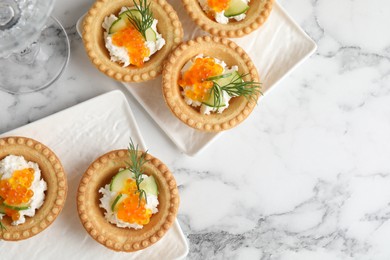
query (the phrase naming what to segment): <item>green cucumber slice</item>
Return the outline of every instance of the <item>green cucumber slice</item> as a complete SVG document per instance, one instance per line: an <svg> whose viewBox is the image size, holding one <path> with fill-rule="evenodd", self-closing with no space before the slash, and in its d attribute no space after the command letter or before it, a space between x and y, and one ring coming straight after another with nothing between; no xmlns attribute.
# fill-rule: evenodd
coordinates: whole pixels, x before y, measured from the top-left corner
<svg viewBox="0 0 390 260"><path fill-rule="evenodd" d="M152 28L148 28L145 32L146 40L149 41L153 41L155 42L157 40L156 33Z"/></svg>
<svg viewBox="0 0 390 260"><path fill-rule="evenodd" d="M131 18L131 14L139 19L141 18L141 16L138 10L129 10L124 12L119 15L118 19L113 22L109 29L109 34L112 34L117 32L127 27L131 26L131 22L129 20L129 15Z"/></svg>
<svg viewBox="0 0 390 260"><path fill-rule="evenodd" d="M3 201L3 205L7 208L14 210L19 210L17 211L29 209L30 207L30 205L26 203L27 204L22 204L14 205L8 204L4 202Z"/></svg>
<svg viewBox="0 0 390 260"><path fill-rule="evenodd" d="M142 189L148 194L152 194L156 196L158 195L158 187L156 182L153 176L149 176L145 178L144 179L140 184L140 189Z"/></svg>
<svg viewBox="0 0 390 260"><path fill-rule="evenodd" d="M238 72L237 71L233 71L233 72L225 74L224 75L230 74L229 76L220 78L214 81L220 86L225 86L236 79L238 79L240 76Z"/></svg>
<svg viewBox="0 0 390 260"><path fill-rule="evenodd" d="M129 16L130 18L132 14L135 18L140 19L141 19L141 15L139 11L134 9L131 9L119 15L120 18L126 20L130 25L131 23L129 20ZM152 28L148 28L145 32L145 36L147 41L155 41L157 40L156 33Z"/></svg>
<svg viewBox="0 0 390 260"><path fill-rule="evenodd" d="M240 0L231 0L229 6L227 10L225 10L224 14L226 17L230 17L239 15L245 13L249 8L249 7L244 1Z"/></svg>
<svg viewBox="0 0 390 260"><path fill-rule="evenodd" d="M112 179L110 185L110 191L118 192L118 193L122 191L125 188L126 180L131 179L132 179L134 175L128 168L117 173Z"/></svg>
<svg viewBox="0 0 390 260"><path fill-rule="evenodd" d="M118 210L119 205L129 196L125 194L119 194L115 199L111 207L111 209L113 212L117 212Z"/></svg>
<svg viewBox="0 0 390 260"><path fill-rule="evenodd" d="M130 21L129 22L129 17L133 16L139 19L141 19L141 15L138 10L132 9L131 9L120 14L118 19L112 23L112 24L109 29L109 34L112 34L132 25ZM145 36L147 41L156 41L157 39L156 33L152 28L148 28L145 32Z"/></svg>
<svg viewBox="0 0 390 260"><path fill-rule="evenodd" d="M218 105L216 105L214 98L215 94L214 89L211 89L211 92L210 92L207 100L203 102L202 103L208 106L213 107L223 107L227 105L223 102L223 100L221 100L222 102ZM218 87L219 95L222 96L223 94L219 88Z"/></svg>
<svg viewBox="0 0 390 260"><path fill-rule="evenodd" d="M128 17L132 17L132 14L136 19L141 20L142 18L142 17L139 11L135 9L129 9L129 10L124 12L119 15L119 18L123 18L122 19L126 18L128 21Z"/></svg>
<svg viewBox="0 0 390 260"><path fill-rule="evenodd" d="M235 71L233 72L224 74L217 76L216 76L209 78L216 82L219 86L225 86L236 79L238 79L240 75L239 75L237 71ZM214 90L212 89L206 101L203 102L203 105L204 104L211 107L223 107L227 105L223 102L221 103L217 106L215 103L214 97L215 95ZM219 88L218 88L220 92L219 93L220 96L224 95L223 94L220 90Z"/></svg>
<svg viewBox="0 0 390 260"><path fill-rule="evenodd" d="M109 34L112 34L117 32L129 26L128 23L127 19L118 18L118 19L113 22L109 29Z"/></svg>
<svg viewBox="0 0 390 260"><path fill-rule="evenodd" d="M227 74L223 74L207 78L206 80L209 81L214 81L219 79L224 78L230 77L232 73L225 73Z"/></svg>

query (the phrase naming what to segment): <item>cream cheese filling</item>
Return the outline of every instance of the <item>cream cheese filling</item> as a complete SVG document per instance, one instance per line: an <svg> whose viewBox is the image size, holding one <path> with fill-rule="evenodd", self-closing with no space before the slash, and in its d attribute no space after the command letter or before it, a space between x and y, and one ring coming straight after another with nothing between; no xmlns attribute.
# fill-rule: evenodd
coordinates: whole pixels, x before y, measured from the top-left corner
<svg viewBox="0 0 390 260"><path fill-rule="evenodd" d="M98 190L103 195L100 199L100 204L99 206L105 210L104 216L110 223L114 224L119 227L123 228L127 228L142 229L144 225L140 225L136 223L129 223L119 219L116 213L112 211L112 205L119 193L110 191L110 184L108 184ZM153 214L157 213L158 209L157 207L159 203L157 196L147 193L147 202L145 205L146 208L151 210ZM143 174L142 176L144 179L149 178L148 176Z"/></svg>
<svg viewBox="0 0 390 260"><path fill-rule="evenodd" d="M45 181L41 177L41 172L37 163L24 160L26 159L22 156L9 155L0 161L0 180L11 178L14 171L18 170L22 170L28 168L32 168L34 171L34 178L32 184L30 188L34 193L32 197L29 202L30 206L28 209L19 211L20 217L17 221L13 221L11 225L18 225L26 222L25 216L33 217L35 215L35 211L41 207L44 201L45 197L44 191L47 190L47 185ZM0 218L1 220L4 214L0 214Z"/></svg>
<svg viewBox="0 0 390 260"><path fill-rule="evenodd" d="M112 14L105 17L104 22L103 20L102 26L105 30L104 35L105 42L105 46L109 52L111 59L111 61L116 62L122 63L124 68L130 65L130 57L125 47L120 47L113 44L112 39L112 35L109 34L109 28L111 27L112 23L116 21L118 17ZM145 46L150 50L149 56L144 58L144 61L148 61L152 55L162 48L165 44L165 40L162 35L157 32L157 26L158 20L154 18L151 28L156 34L156 41L145 41ZM121 12L120 10L119 15L127 10L133 8L122 7Z"/></svg>
<svg viewBox="0 0 390 260"><path fill-rule="evenodd" d="M211 112L213 112L222 113L225 109L229 107L229 102L231 98L225 91L222 91L222 95L221 102L225 104L225 106L217 107L212 107L198 101L190 98L186 95L185 94L186 91L193 89L193 86L184 86L183 89L182 94L186 103L186 104L190 105L194 107L199 107L200 105L200 113L207 115ZM203 54L200 54L195 57L187 62L183 67L181 71L181 75L183 78L184 73L191 68L194 63L193 61L198 58L210 58L214 59L215 63L221 65L224 71L220 74L224 74L233 72L238 71L238 66L233 66L230 68L228 68L225 62L215 58L206 56L203 56Z"/></svg>

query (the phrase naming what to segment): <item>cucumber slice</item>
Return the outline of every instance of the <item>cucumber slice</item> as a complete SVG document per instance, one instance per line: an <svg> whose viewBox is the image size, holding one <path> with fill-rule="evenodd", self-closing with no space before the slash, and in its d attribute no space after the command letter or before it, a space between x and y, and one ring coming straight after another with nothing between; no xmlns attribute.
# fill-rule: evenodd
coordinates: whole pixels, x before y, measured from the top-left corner
<svg viewBox="0 0 390 260"><path fill-rule="evenodd" d="M227 74L223 74L207 78L206 80L209 81L213 81L218 80L224 78L230 77L232 74L233 73L225 73Z"/></svg>
<svg viewBox="0 0 390 260"><path fill-rule="evenodd" d="M157 39L155 31L151 28L148 28L145 32L146 40L149 41L154 41L154 43Z"/></svg>
<svg viewBox="0 0 390 260"><path fill-rule="evenodd" d="M138 19L141 19L141 15L138 10L132 9L131 9L120 14L118 19L112 23L112 24L109 29L109 34L112 34L117 32L127 27L132 26L131 21L130 23L129 18L132 15ZM157 40L156 33L152 28L148 28L145 32L146 40L149 41L155 41Z"/></svg>
<svg viewBox="0 0 390 260"><path fill-rule="evenodd" d="M238 79L240 76L238 72L237 71L233 71L233 72L225 74L225 75L230 74L230 75L226 77L222 77L214 81L220 86L224 86L228 84L236 79Z"/></svg>
<svg viewBox="0 0 390 260"><path fill-rule="evenodd" d="M212 77L211 79L215 81L219 86L224 86L228 84L236 79L238 79L240 75L239 75L237 71L233 71L235 72L228 73L221 75ZM203 105L204 104L211 107L223 107L227 105L221 99L222 103L217 106L214 99L215 94L213 90L209 93L209 95L206 101L203 102ZM221 96L224 94L219 90L220 91L219 94Z"/></svg>
<svg viewBox="0 0 390 260"><path fill-rule="evenodd" d="M226 17L230 17L239 15L245 13L249 8L249 7L244 1L240 0L231 0L229 6L227 10L225 10L224 14Z"/></svg>
<svg viewBox="0 0 390 260"><path fill-rule="evenodd" d="M131 179L132 179L134 175L128 168L117 173L112 179L110 185L110 191L118 192L118 193L122 191L125 188L126 180Z"/></svg>
<svg viewBox="0 0 390 260"><path fill-rule="evenodd" d="M142 189L148 194L152 194L156 196L158 195L158 187L156 182L153 176L151 176L144 178L144 179L140 184L140 189Z"/></svg>
<svg viewBox="0 0 390 260"><path fill-rule="evenodd" d="M221 100L220 104L217 106L214 99L215 93L213 88L210 93L207 100L202 103L204 104L211 107L223 107L227 105L222 101L224 100ZM222 96L223 94L219 88L218 87L219 95Z"/></svg>
<svg viewBox="0 0 390 260"><path fill-rule="evenodd" d="M142 18L142 17L139 11L135 9L129 9L129 10L124 12L119 15L119 19L120 18L128 20L128 17L132 17L132 14L136 19L141 20Z"/></svg>
<svg viewBox="0 0 390 260"><path fill-rule="evenodd" d="M119 205L129 196L125 194L119 194L115 199L111 207L111 209L113 212L117 212Z"/></svg>
<svg viewBox="0 0 390 260"><path fill-rule="evenodd" d="M113 22L109 29L109 34L112 34L117 32L129 26L128 24L128 20L126 19L119 18Z"/></svg>
<svg viewBox="0 0 390 260"><path fill-rule="evenodd" d="M141 18L141 16L138 10L131 10L123 12L119 15L118 19L113 22L109 29L109 34L112 34L117 32L127 27L132 26L131 22L130 22L128 17L132 14L139 19Z"/></svg>
<svg viewBox="0 0 390 260"><path fill-rule="evenodd" d="M19 210L17 211L29 209L30 207L30 205L28 204L22 204L14 205L8 204L4 202L3 203L4 207L14 210Z"/></svg>

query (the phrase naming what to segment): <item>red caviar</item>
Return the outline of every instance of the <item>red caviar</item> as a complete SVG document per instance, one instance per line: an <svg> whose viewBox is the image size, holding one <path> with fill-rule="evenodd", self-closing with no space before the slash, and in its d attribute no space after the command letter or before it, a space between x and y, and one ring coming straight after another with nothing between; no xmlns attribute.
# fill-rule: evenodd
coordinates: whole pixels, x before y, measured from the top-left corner
<svg viewBox="0 0 390 260"><path fill-rule="evenodd" d="M146 202L144 196L139 203L139 194L137 190L136 182L131 179L127 179L125 188L120 192L129 196L118 206L118 210L117 214L118 218L126 222L131 223L142 225L148 224L150 220L152 213L151 209L146 209Z"/></svg>
<svg viewBox="0 0 390 260"><path fill-rule="evenodd" d="M11 177L12 178L0 180L0 196L6 204L11 205L17 205L21 204L28 203L34 194L34 192L30 189L34 178L34 170L31 168L26 168L26 169L14 171ZM8 216L12 217L13 222L14 221L18 220L20 216L18 210L6 209L5 212Z"/></svg>
<svg viewBox="0 0 390 260"><path fill-rule="evenodd" d="M206 58L196 58L193 65L189 68L179 80L178 83L181 87L192 86L193 89L185 90L185 95L189 98L196 101L202 102L207 99L207 94L209 90L213 85L212 81L205 81L207 78L223 74L223 67L215 62L214 58L208 57Z"/></svg>
<svg viewBox="0 0 390 260"><path fill-rule="evenodd" d="M141 33L136 29L132 26L129 26L113 34L112 39L113 44L119 47L125 47L127 50L130 57L130 62L136 66L141 67L144 63L144 58L150 56L150 51L145 45L145 40Z"/></svg>
<svg viewBox="0 0 390 260"><path fill-rule="evenodd" d="M207 0L208 6L213 10L216 12L221 12L225 10L229 7L230 1L231 0Z"/></svg>

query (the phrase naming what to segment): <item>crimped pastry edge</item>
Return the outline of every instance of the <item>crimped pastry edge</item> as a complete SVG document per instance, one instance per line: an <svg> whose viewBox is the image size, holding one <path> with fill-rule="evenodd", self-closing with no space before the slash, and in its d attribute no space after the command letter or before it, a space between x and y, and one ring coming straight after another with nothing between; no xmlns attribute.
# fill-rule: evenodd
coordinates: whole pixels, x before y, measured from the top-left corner
<svg viewBox="0 0 390 260"><path fill-rule="evenodd" d="M228 24L221 24L208 17L204 12L201 6L199 5L198 0L182 0L185 9L192 20L203 30L215 36L223 37L236 38L242 37L251 33L255 30L259 28L268 18L272 10L274 0L261 0L263 5L259 5L257 10L251 11L244 20L240 21L235 21L231 20ZM261 1L259 0L251 0L254 1Z"/></svg>
<svg viewBox="0 0 390 260"><path fill-rule="evenodd" d="M48 189L45 193L45 199L43 204L40 208L36 210L34 217L27 217L27 222L16 226L5 224L3 219L3 223L7 229L7 230L0 231L0 239L11 241L17 241L27 239L45 230L49 225L53 223L63 209L67 195L67 180L65 171L60 161L54 152L49 148L43 144L31 138L19 136L12 136L8 137L0 138L0 159L2 159L8 155L12 154L17 155L22 155L26 160L38 163L41 171L41 176L46 181ZM28 158L31 153L37 153L42 157L44 161L35 161ZM45 173L47 166L52 168L50 173ZM16 153L2 153L5 151L16 150ZM30 225L28 221L30 219L34 219L34 224ZM56 191L56 193L49 193L49 189ZM49 201L53 202L49 205L45 205ZM41 218L38 222L36 218L42 216ZM19 147L24 149L16 149Z"/></svg>
<svg viewBox="0 0 390 260"><path fill-rule="evenodd" d="M173 175L165 164L158 159L148 153L146 157L149 164L157 170L159 177L165 181L165 184L158 181L158 185L163 185L164 187L159 186L159 193L169 188L169 208L164 217L156 221L160 228L154 231L145 238L143 230L146 226L142 229L134 231L133 229L121 228L109 223L102 215L100 219L111 225L114 230L119 232L114 238L109 234L107 234L108 231L102 227L96 217L92 218L89 212L90 207L100 207L96 203L85 201L88 196L88 186L94 174L98 174L99 170L104 167L112 161L124 161L128 159L128 151L124 149L111 151L94 160L85 172L80 182L77 195L77 208L79 217L82 224L91 237L101 244L110 249L117 251L132 252L144 249L159 241L166 233L173 224L177 214L180 200L177 185ZM126 233L131 233L134 240L134 233L138 233L139 239L137 237L135 242L124 242L119 237ZM157 216L152 215L152 218ZM160 197L159 200L161 206ZM130 235L126 235L128 238Z"/></svg>
<svg viewBox="0 0 390 260"><path fill-rule="evenodd" d="M199 113L194 113L193 108L185 103L181 93L176 89L180 89L177 83L178 77L181 69L188 60L194 57L198 54L203 54L208 48L212 53L217 48L221 49L221 53L227 57L240 59L240 63L246 68L238 68L249 74L252 81L259 81L259 77L255 66L245 51L235 43L227 39L214 36L201 36L183 43L171 53L164 65L163 73L162 90L165 102L173 114L180 120L191 127L201 131L212 132L218 132L233 128L246 119L253 110L259 97L259 94L252 100L248 100L243 97L231 98L240 103L240 111L234 111L235 115L224 118L224 113L232 107L230 106L218 116L217 112L210 115L203 115ZM222 117L215 123L214 117ZM225 61L223 57L214 57ZM228 66L237 65L237 64L227 64Z"/></svg>
<svg viewBox="0 0 390 260"><path fill-rule="evenodd" d="M176 47L183 40L183 28L176 12L170 4L165 0L151 0L153 4L157 5L164 14L164 19L170 19L170 28L159 27L159 33L161 33L166 41L165 46L151 57L151 60L147 61L143 67L138 68L131 65L124 68L119 64L110 60L110 56L104 46L99 46L96 40L100 36L96 36L92 29L99 30L103 21L104 17L95 24L95 20L97 15L102 8L107 5L111 5L115 4L116 9L121 8L121 6L133 6L132 2L122 0L118 1L104 0L97 0L90 9L84 19L83 26L83 42L88 56L96 68L108 76L116 80L124 82L141 82L151 80L155 78L161 74L163 61L168 56L170 51ZM153 63L153 58L159 54L157 53L164 51L165 55L159 58L156 63ZM100 34L104 43L103 33ZM115 14L115 10L112 10L111 14ZM163 36L168 33L170 37Z"/></svg>

